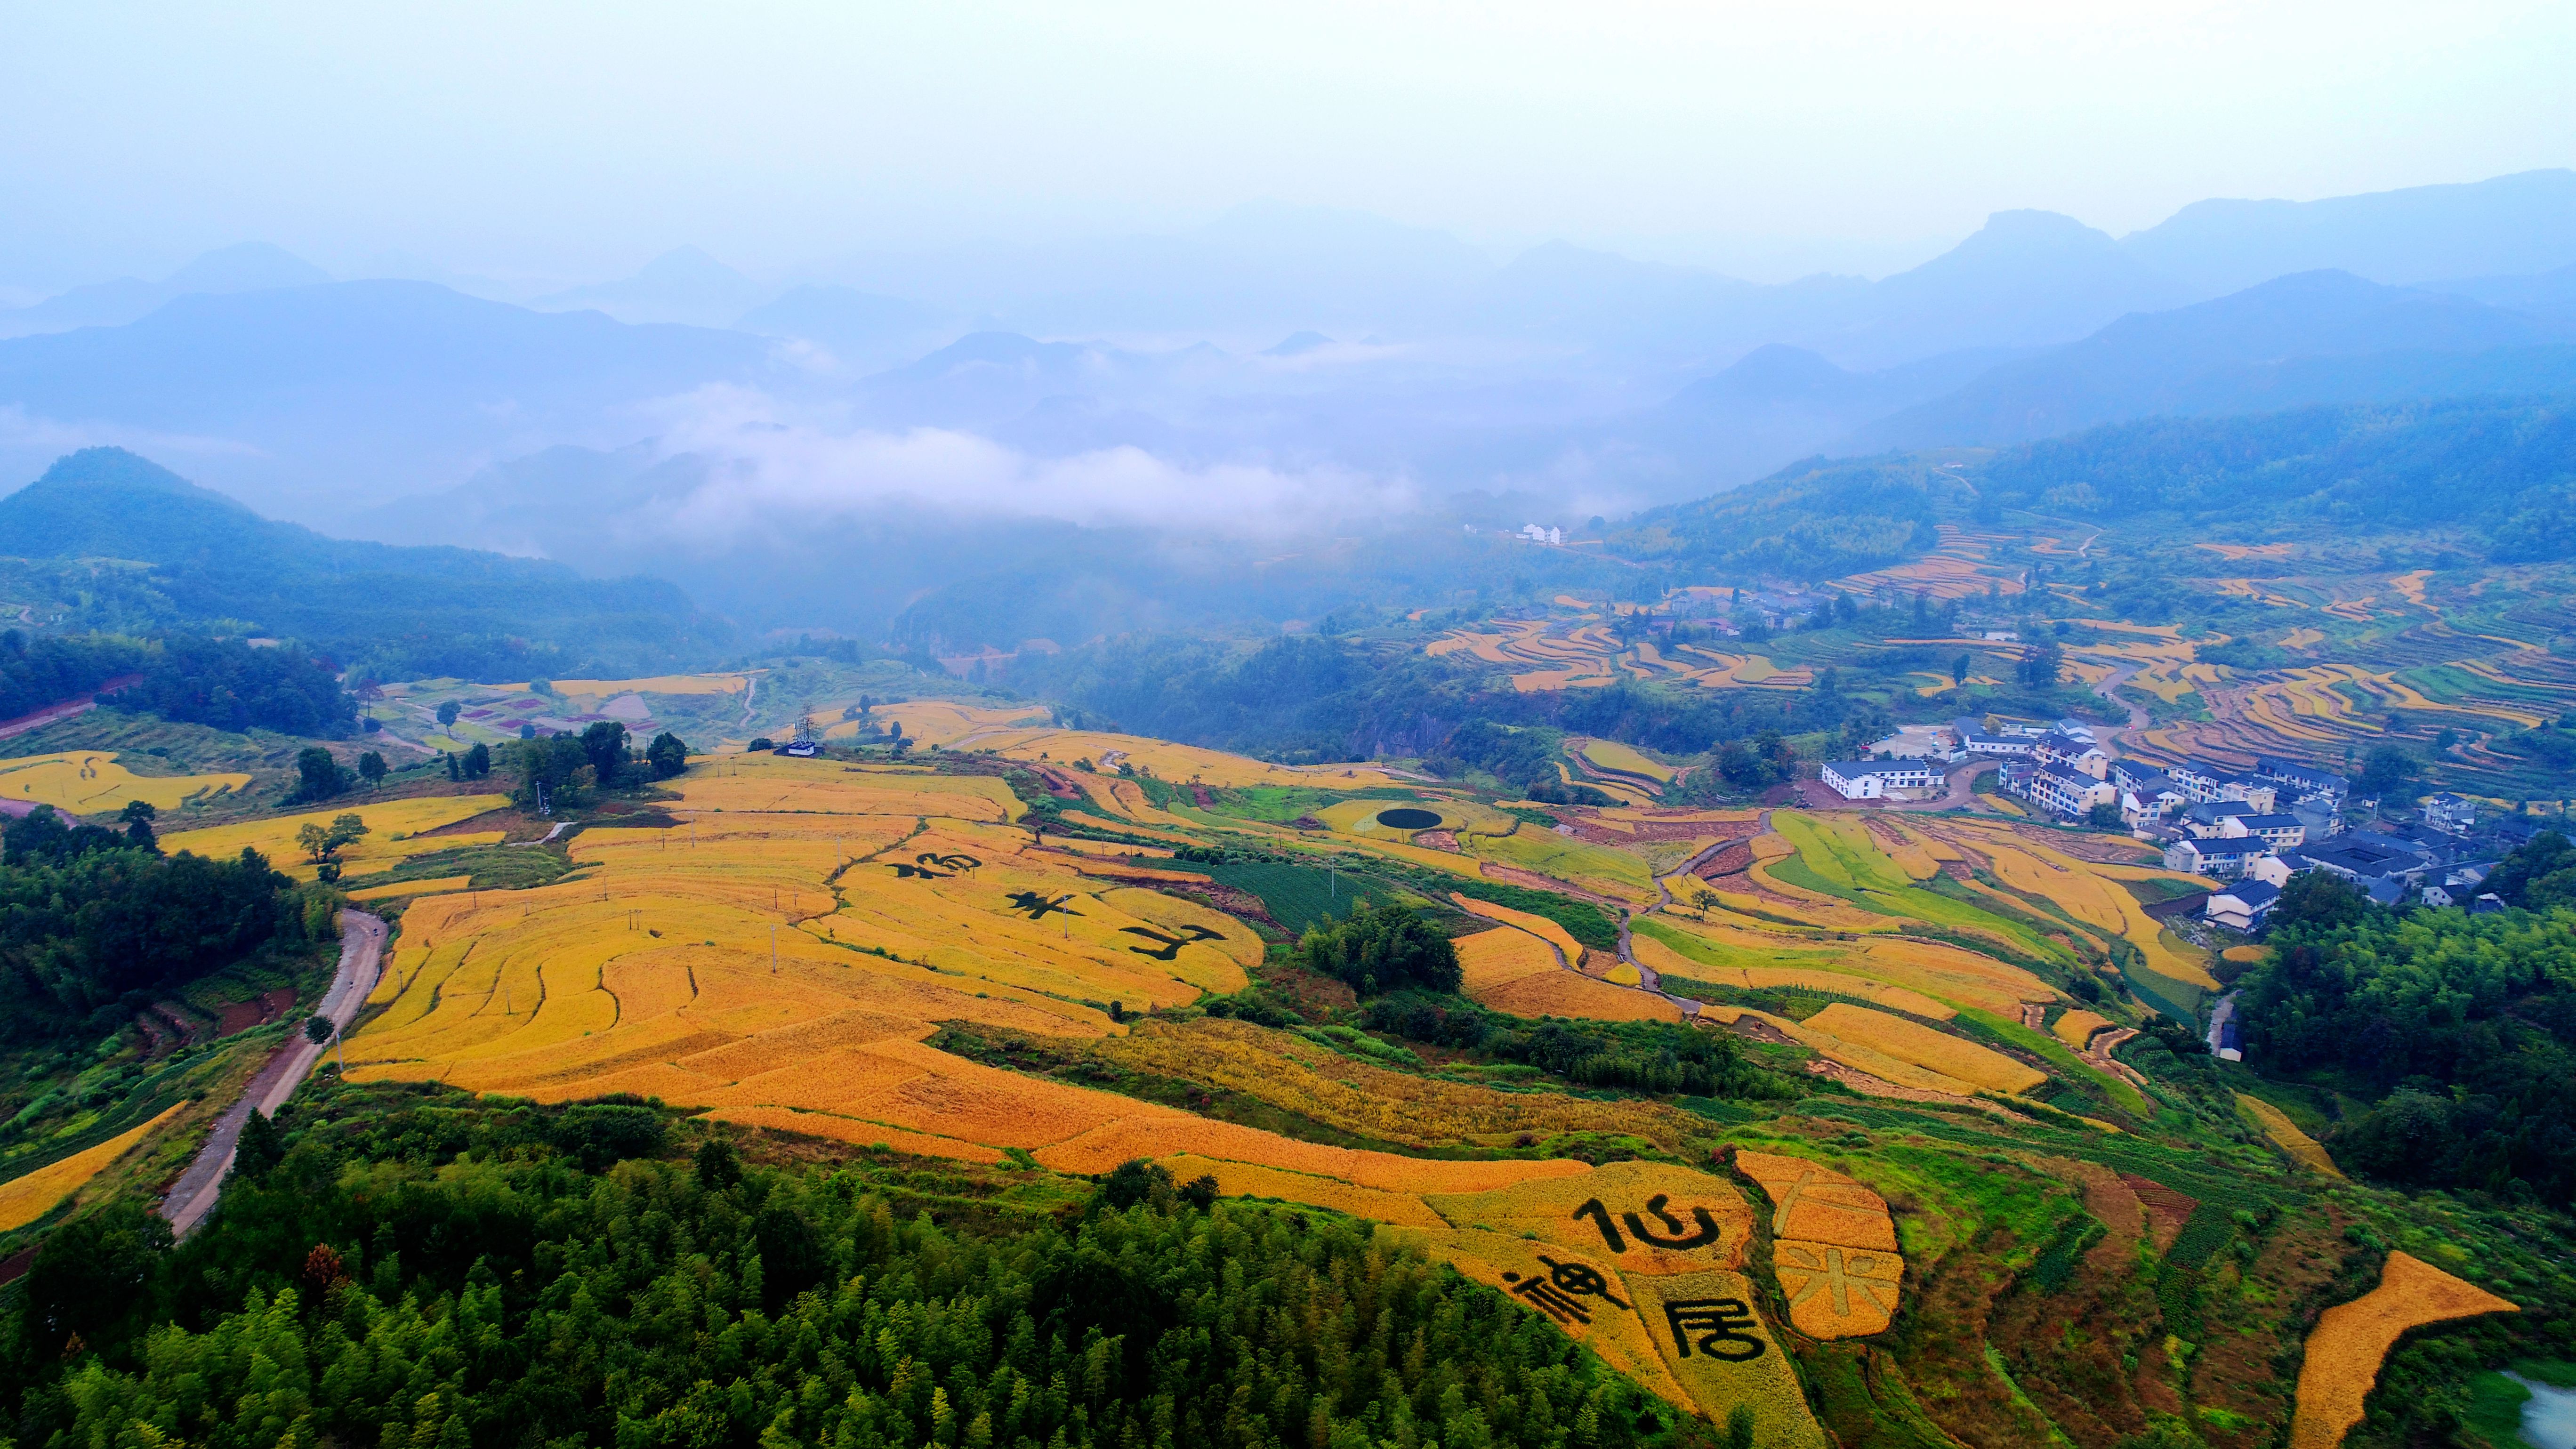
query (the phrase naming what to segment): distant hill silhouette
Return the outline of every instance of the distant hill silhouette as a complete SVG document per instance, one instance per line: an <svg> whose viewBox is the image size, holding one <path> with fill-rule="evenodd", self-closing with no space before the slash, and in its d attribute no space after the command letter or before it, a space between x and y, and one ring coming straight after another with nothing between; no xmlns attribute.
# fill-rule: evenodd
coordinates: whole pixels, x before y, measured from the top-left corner
<svg viewBox="0 0 2576 1449"><path fill-rule="evenodd" d="M251 242L206 252L158 283L129 277L77 287L29 307L0 313L0 337L65 330L85 326L122 324L140 318L173 298L197 293L226 294L319 284L332 280L326 272L272 244Z"/></svg>
<svg viewBox="0 0 2576 1449"><path fill-rule="evenodd" d="M91 448L63 457L37 481L0 500L0 555L47 560L118 559L152 564L150 580L180 611L172 624L238 621L267 632L344 650L362 650L389 638L520 636L556 643L577 657L630 659L640 664L697 657L715 634L677 586L650 579L585 580L565 565L450 547L408 547L334 539L297 525L274 521L121 448Z"/></svg>
<svg viewBox="0 0 2576 1449"><path fill-rule="evenodd" d="M2376 284L2329 270L2281 278L2211 302L2125 317L2081 341L1990 370L1958 390L1859 430L1859 450L2010 442L2065 433L2096 424L2150 415L2265 412L2318 403L2385 401L2442 395L2544 393L2576 386L2576 328L2458 297Z"/></svg>

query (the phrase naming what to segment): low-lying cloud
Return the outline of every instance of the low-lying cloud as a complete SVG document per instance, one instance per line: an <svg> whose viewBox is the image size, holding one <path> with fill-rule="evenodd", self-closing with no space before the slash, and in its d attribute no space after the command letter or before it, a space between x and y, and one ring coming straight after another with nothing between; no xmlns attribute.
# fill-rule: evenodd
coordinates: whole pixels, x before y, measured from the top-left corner
<svg viewBox="0 0 2576 1449"><path fill-rule="evenodd" d="M755 390L714 386L670 403L657 443L666 455L693 454L708 462L707 479L667 516L668 526L681 538L727 538L804 519L840 519L905 506L974 515L1051 519L1092 527L1138 527L1233 536L1312 533L1413 509L1417 497L1410 480L1382 478L1336 466L1285 468L1250 461L1188 466L1127 445L1061 457L1032 456L970 432L931 427L891 431L836 427Z"/></svg>

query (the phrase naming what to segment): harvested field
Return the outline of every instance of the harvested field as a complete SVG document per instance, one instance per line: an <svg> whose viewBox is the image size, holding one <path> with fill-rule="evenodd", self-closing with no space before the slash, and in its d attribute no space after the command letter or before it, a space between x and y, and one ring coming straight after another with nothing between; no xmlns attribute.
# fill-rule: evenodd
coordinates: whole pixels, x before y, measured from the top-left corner
<svg viewBox="0 0 2576 1449"><path fill-rule="evenodd" d="M2240 1111L2247 1121L2295 1160L2315 1171L2337 1179L2343 1176L2326 1149L2303 1131L2277 1107L2250 1094L2236 1093L2235 1100Z"/></svg>
<svg viewBox="0 0 2576 1449"><path fill-rule="evenodd" d="M189 1104L181 1101L148 1121L83 1151L0 1184L0 1232L13 1231L43 1217Z"/></svg>
<svg viewBox="0 0 2576 1449"><path fill-rule="evenodd" d="M1839 1053L1856 1046L1881 1059L1890 1059L1969 1087L2014 1094L2045 1082L2045 1075L1995 1051L1893 1015L1837 1002L1802 1023L1802 1037L1830 1056L1866 1070L1877 1070L1870 1060L1853 1060Z"/></svg>
<svg viewBox="0 0 2576 1449"><path fill-rule="evenodd" d="M2429 1324L2494 1313L2518 1312L2516 1305L2402 1252L2391 1252L2386 1261L2379 1286L2358 1299L2326 1309L2308 1337L2296 1394L2296 1409L2289 1440L2292 1449L2333 1449L2363 1416L2364 1403L2388 1352L2406 1331Z"/></svg>

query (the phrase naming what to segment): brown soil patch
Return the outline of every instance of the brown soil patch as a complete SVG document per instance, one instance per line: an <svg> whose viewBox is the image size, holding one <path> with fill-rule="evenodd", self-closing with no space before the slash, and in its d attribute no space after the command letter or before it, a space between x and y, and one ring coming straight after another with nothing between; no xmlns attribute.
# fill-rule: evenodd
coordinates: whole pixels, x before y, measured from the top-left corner
<svg viewBox="0 0 2576 1449"><path fill-rule="evenodd" d="M1196 805L1203 809L1213 808L1215 802L1208 787L1193 781L1189 787Z"/></svg>
<svg viewBox="0 0 2576 1449"><path fill-rule="evenodd" d="M1614 953L1585 948L1578 969L1585 975L1597 978L1604 978L1610 970L1621 963L1621 959Z"/></svg>
<svg viewBox="0 0 2576 1449"><path fill-rule="evenodd" d="M217 1024L217 1036L229 1036L276 1020L296 1004L296 993L290 988L273 988L246 1002L226 1004L219 1009Z"/></svg>
<svg viewBox="0 0 2576 1449"><path fill-rule="evenodd" d="M2203 1436L2220 1449L2262 1449L2272 1441L2269 1426L2291 1420L2296 1378L2282 1374L2280 1366L2289 1344L2305 1340L2333 1290L2349 1247L2341 1235L2342 1219L2320 1207L2284 1220L2267 1238L2243 1278L2263 1286L2265 1302L2256 1303L2237 1293L2212 1292L2206 1297L2212 1321L2192 1371L2193 1398L2201 1404L2217 1406L2256 1421L2256 1427L2230 1436L2213 1424L2201 1425Z"/></svg>
<svg viewBox="0 0 2576 1449"><path fill-rule="evenodd" d="M431 838L502 831L506 840L537 839L543 837L556 823L552 818L540 817L509 806L433 829L415 832L413 838ZM493 787L492 781L471 782L480 788L469 793L486 793Z"/></svg>
<svg viewBox="0 0 2576 1449"><path fill-rule="evenodd" d="M1302 967L1291 965L1269 965L1257 972L1259 984L1286 998L1302 1015L1323 1016L1355 1007L1357 1000L1355 989L1340 981Z"/></svg>
<svg viewBox="0 0 2576 1449"><path fill-rule="evenodd" d="M1694 872L1700 878L1713 881L1728 876L1742 873L1748 868L1752 860L1749 844L1739 842L1730 844L1701 862Z"/></svg>
<svg viewBox="0 0 2576 1449"><path fill-rule="evenodd" d="M1413 843L1420 847L1456 853L1459 848L1455 832L1446 830L1431 830L1422 832L1414 836Z"/></svg>
<svg viewBox="0 0 2576 1449"><path fill-rule="evenodd" d="M1769 1023L1757 1017L1747 1015L1726 1026L1727 1030L1754 1041L1779 1045L1799 1045L1795 1040ZM1809 1069L1815 1069L1812 1062Z"/></svg>
<svg viewBox="0 0 2576 1449"><path fill-rule="evenodd" d="M2158 1254L2167 1253L2199 1202L2195 1199L2137 1174L2122 1172L2120 1178L2136 1196L2148 1217L2150 1234Z"/></svg>
<svg viewBox="0 0 2576 1449"><path fill-rule="evenodd" d="M2085 1272L2106 1278L2129 1273L2135 1261L2135 1247L2149 1230L2147 1211L2137 1194L2119 1174L2099 1164L2068 1158L2043 1158L2038 1163L2053 1175L2074 1183L2081 1189L2086 1210L2106 1227L2106 1234L2085 1254Z"/></svg>
<svg viewBox="0 0 2576 1449"><path fill-rule="evenodd" d="M1948 1255L1924 1284L1898 1356L1907 1362L1923 1410L1945 1431L1964 1445L2045 1444L2051 1436L2036 1413L2017 1404L2009 1386L1993 1372L1984 1355L1995 1297L2009 1285L2010 1275L2003 1263L2016 1246L2011 1234L1997 1231Z"/></svg>

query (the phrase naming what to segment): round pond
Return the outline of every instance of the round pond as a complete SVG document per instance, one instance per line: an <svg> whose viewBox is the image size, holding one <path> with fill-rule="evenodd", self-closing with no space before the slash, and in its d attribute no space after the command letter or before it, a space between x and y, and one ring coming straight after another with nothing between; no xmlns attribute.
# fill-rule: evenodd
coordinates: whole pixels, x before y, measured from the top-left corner
<svg viewBox="0 0 2576 1449"><path fill-rule="evenodd" d="M1376 823L1387 828L1411 831L1432 829L1442 825L1442 817L1436 812L1413 807L1396 807L1379 812L1375 817Z"/></svg>

